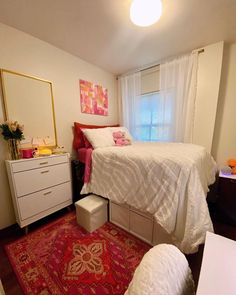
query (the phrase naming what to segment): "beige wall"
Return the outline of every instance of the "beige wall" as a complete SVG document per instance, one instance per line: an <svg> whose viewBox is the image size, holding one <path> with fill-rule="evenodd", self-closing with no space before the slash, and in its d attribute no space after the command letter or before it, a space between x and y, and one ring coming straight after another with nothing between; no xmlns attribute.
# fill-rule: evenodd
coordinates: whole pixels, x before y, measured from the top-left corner
<svg viewBox="0 0 236 295"><path fill-rule="evenodd" d="M213 142L212 153L217 162L220 167L225 166L226 162L229 158L236 158L236 93L236 43L225 46L224 53L222 73L220 91L219 100L217 109L217 113L215 129Z"/></svg>
<svg viewBox="0 0 236 295"><path fill-rule="evenodd" d="M48 80L53 82L53 86L56 121L58 144L64 146L67 151L71 152L72 148L72 126L74 121L78 121L89 124L113 124L118 122L117 101L116 95L117 91L117 86L115 76L95 66L69 54L51 45L24 33L7 26L0 24L0 68L7 69ZM79 79L84 79L99 84L108 89L109 103L109 116L86 115L80 112ZM15 220L12 208L10 195L4 163L6 155L6 144L0 137L0 229L12 224ZM0 122L3 122L3 113L2 104L0 104ZM38 111L43 112L43 110Z"/></svg>
<svg viewBox="0 0 236 295"><path fill-rule="evenodd" d="M221 74L224 42L219 42L214 44L204 47L204 52L199 54L198 68L197 85L196 103L195 108L195 114L193 136L193 143L201 145L205 147L209 153L211 152L213 137L215 123L217 104L219 95L219 91Z"/></svg>

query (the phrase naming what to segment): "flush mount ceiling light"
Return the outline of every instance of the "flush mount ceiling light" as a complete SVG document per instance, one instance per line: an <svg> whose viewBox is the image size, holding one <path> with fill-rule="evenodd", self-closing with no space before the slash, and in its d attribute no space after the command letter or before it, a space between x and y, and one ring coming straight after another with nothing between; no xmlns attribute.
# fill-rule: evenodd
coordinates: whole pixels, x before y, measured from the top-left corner
<svg viewBox="0 0 236 295"><path fill-rule="evenodd" d="M158 21L161 16L162 12L162 4L161 0L133 0L130 9L130 18L131 20L135 25L144 27L149 26L153 24Z"/></svg>

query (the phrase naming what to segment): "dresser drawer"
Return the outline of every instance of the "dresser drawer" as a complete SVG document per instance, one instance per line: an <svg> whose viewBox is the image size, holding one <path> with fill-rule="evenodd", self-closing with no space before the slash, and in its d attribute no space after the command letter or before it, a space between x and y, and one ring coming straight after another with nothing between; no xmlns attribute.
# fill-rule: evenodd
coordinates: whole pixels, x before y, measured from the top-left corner
<svg viewBox="0 0 236 295"><path fill-rule="evenodd" d="M21 172L14 173L14 181L16 192L17 198L49 187L57 185L65 182L70 181L70 172L68 163L65 163L52 166L48 166L44 168L40 168Z"/></svg>
<svg viewBox="0 0 236 295"><path fill-rule="evenodd" d="M64 155L53 156L47 157L41 157L37 159L33 158L32 159L13 161L15 162L11 164L13 173L14 172L17 172L29 170L38 168L45 167L62 163L68 162L68 155L66 154Z"/></svg>
<svg viewBox="0 0 236 295"><path fill-rule="evenodd" d="M51 188L46 189L29 195L19 198L18 197L18 202L21 219L24 220L33 216L39 213L49 209L61 203L71 200L71 182L67 182L56 186Z"/></svg>

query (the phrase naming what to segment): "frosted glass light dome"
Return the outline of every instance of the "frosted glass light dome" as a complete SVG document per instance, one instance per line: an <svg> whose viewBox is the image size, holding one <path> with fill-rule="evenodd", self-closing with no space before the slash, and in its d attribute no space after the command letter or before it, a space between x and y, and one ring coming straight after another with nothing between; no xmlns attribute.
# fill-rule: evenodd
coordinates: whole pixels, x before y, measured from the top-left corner
<svg viewBox="0 0 236 295"><path fill-rule="evenodd" d="M130 8L130 18L131 20L135 25L144 27L152 25L160 19L162 12L162 4L161 0L133 0L133 1Z"/></svg>

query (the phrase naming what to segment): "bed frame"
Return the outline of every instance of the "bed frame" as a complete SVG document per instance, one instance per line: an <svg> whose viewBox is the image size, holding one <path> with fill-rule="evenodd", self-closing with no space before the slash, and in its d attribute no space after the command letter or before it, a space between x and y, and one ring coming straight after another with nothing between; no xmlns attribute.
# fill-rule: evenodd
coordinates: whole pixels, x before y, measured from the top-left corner
<svg viewBox="0 0 236 295"><path fill-rule="evenodd" d="M154 219L151 215L143 213L135 209L130 206L116 203L112 201L109 201L109 208L110 222L111 222L127 231L141 239L151 245L155 245L163 243L173 244L172 238Z"/></svg>

